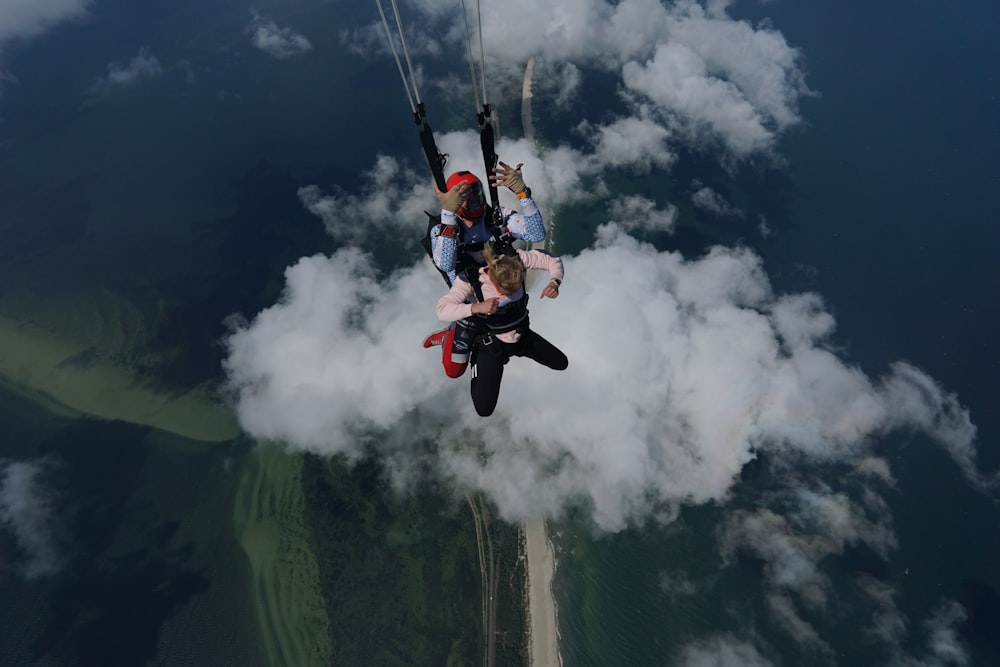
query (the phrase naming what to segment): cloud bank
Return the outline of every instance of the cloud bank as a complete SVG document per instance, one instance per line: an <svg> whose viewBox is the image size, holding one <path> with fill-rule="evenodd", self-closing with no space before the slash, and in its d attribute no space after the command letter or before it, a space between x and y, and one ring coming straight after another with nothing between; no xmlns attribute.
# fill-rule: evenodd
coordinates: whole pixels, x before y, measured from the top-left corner
<svg viewBox="0 0 1000 667"><path fill-rule="evenodd" d="M487 492L509 519L560 515L568 506L586 507L597 526L612 531L686 503L725 499L742 467L760 452L819 461L855 460L867 456L869 440L897 428L922 431L943 445L962 466L974 461L974 430L966 410L922 372L906 363L895 363L884 377L873 380L838 356L827 344L835 323L816 294L774 294L758 257L747 249L717 247L695 261L639 242L611 223L602 228L594 247L566 260L567 280L559 300L534 302L532 326L568 354L571 368L559 375L518 359L509 364L496 416L484 422L468 408L468 379L448 380L441 371L436 353L419 348L423 335L439 326L433 308L443 287L428 260L380 277L363 251L355 246L303 259L286 271L287 289L281 301L232 333L226 367L241 423L250 434L320 453L360 456L371 441L358 435L379 433L386 444L399 437L436 442L434 470L462 486ZM387 448L381 452L403 476L415 469L406 452ZM480 442L479 450L462 447L470 442Z"/></svg>

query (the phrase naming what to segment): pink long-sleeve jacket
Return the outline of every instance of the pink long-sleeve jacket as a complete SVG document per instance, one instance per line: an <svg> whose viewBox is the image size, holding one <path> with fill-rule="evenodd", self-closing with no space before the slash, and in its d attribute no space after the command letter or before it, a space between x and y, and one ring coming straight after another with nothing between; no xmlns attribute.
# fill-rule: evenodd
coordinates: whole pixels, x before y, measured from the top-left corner
<svg viewBox="0 0 1000 667"><path fill-rule="evenodd" d="M475 293L472 284L458 277L449 291L439 299L437 306L437 316L441 321L450 322L472 316L472 304L475 300ZM526 269L543 269L549 272L550 279L562 280L564 275L563 263L561 259L544 252L533 250L528 251L516 250ZM509 295L504 295L499 293L488 276L487 269L484 267L479 269L479 275L484 301L499 296L498 307L525 298L525 292L523 288ZM520 335L516 330L495 335L499 340L510 343L519 341Z"/></svg>

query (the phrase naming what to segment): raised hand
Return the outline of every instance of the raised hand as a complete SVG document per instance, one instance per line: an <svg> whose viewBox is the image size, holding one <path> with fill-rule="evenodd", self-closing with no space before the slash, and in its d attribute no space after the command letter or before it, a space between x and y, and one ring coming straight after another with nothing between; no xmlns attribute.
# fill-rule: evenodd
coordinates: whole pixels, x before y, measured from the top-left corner
<svg viewBox="0 0 1000 667"><path fill-rule="evenodd" d="M526 188L521 171L523 163L519 163L516 167L512 167L504 162L500 161L498 167L494 168L491 178L492 184L496 187L506 187L516 194L523 192Z"/></svg>

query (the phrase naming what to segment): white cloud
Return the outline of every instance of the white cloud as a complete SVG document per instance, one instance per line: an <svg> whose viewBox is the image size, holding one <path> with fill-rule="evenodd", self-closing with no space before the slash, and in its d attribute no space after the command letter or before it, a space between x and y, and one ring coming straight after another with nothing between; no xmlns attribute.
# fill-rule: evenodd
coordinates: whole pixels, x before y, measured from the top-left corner
<svg viewBox="0 0 1000 667"><path fill-rule="evenodd" d="M859 577L858 586L875 604L876 609L866 627L864 632L885 645L891 647L894 653L899 653L899 648L907 634L907 622L904 615L900 613L896 603L896 591L890 586L876 579L872 576L866 574Z"/></svg>
<svg viewBox="0 0 1000 667"><path fill-rule="evenodd" d="M551 71L544 74L547 78L555 83L554 103L558 109L570 109L579 96L583 79L582 73L578 67L572 63L562 63L553 67Z"/></svg>
<svg viewBox="0 0 1000 667"><path fill-rule="evenodd" d="M692 194L691 199L692 203L697 207L721 217L735 217L740 218L744 217L743 212L735 208L720 194L708 186L702 186L696 182L694 186L699 188Z"/></svg>
<svg viewBox="0 0 1000 667"><path fill-rule="evenodd" d="M878 479L888 487L895 488L896 482L894 477L889 467L888 462L884 459L872 456L868 456L860 459L855 468L855 473L866 477Z"/></svg>
<svg viewBox="0 0 1000 667"><path fill-rule="evenodd" d="M641 115L644 123L658 125L661 135L651 143L658 150L665 141L725 146L727 160L770 151L780 133L799 122L798 99L811 93L804 81L800 52L786 42L782 35L768 25L754 26L726 15L727 2L709 2L707 9L693 0L662 3L657 0L556 0L539 5L531 0L512 0L502 5L483 4L484 44L494 91L517 90L517 83L505 79L515 77L530 56L543 60L546 72L572 72L572 76L558 77L550 84L559 100L565 99L564 91L575 91L586 85L587 71L600 70L620 76L620 86L628 112L625 117L586 119L593 134L609 133L609 137L620 135L622 123ZM410 3L417 11L406 26L412 49L441 50L441 42L464 53L464 22L453 6L437 0L415 0ZM343 37L358 52L387 53L381 24ZM668 147L659 151L668 156L675 152Z"/></svg>
<svg viewBox="0 0 1000 667"><path fill-rule="evenodd" d="M357 243L370 234L374 225L396 236L406 229L405 237L416 238L427 220L423 212L440 210L429 186L429 178L404 167L394 158L382 155L378 157L373 168L365 173L366 185L361 193L351 193L335 188L332 194L328 194L315 184L299 188L298 195L305 208L323 220L327 230L335 239Z"/></svg>
<svg viewBox="0 0 1000 667"><path fill-rule="evenodd" d="M816 629L802 617L791 597L785 594L772 592L766 596L768 607L782 628L786 632L798 643L829 658L834 656L832 648L822 639Z"/></svg>
<svg viewBox="0 0 1000 667"><path fill-rule="evenodd" d="M791 592L812 609L822 609L826 604L830 582L818 565L827 557L842 554L848 545L864 544L885 558L896 545L889 513L883 501L877 495L869 500L875 507L863 508L844 493L834 493L827 489L812 490L801 487L779 504L773 498L769 505L787 505L786 514L781 514L779 509L763 508L753 511L740 510L731 513L726 519L721 530L720 543L723 556L729 562L736 552L747 551L763 561L765 581L775 595Z"/></svg>
<svg viewBox="0 0 1000 667"><path fill-rule="evenodd" d="M313 49L312 44L308 38L289 27L280 27L271 19L263 16L251 9L252 20L247 30L252 34L252 41L255 47L267 54L278 59L284 59L303 54Z"/></svg>
<svg viewBox="0 0 1000 667"><path fill-rule="evenodd" d="M672 597L699 595L699 591L697 585L682 571L671 570L671 571L660 574L659 581L660 590Z"/></svg>
<svg viewBox="0 0 1000 667"><path fill-rule="evenodd" d="M656 251L608 225L593 248L566 259L567 279L560 299L533 302L532 326L568 354L571 368L560 374L517 359L509 365L497 415L482 421L468 408L467 379L448 381L438 367L437 353L418 348L423 335L439 326L432 310L443 285L427 259L379 280L360 251L347 247L331 257L306 257L288 271L286 296L230 338L229 372L242 425L254 436L287 440L291 446L326 453L360 451L356 432L374 427L440 443L438 472L489 494L509 519L558 515L570 504L583 504L600 527L613 530L654 515L666 505L724 499L743 465L760 449L826 461L866 456L866 439L890 428L917 428L946 443L960 462L973 456L968 414L915 368L897 365L885 379L875 383L827 350L823 341L834 324L814 295L774 296L757 256L745 249L716 248L698 261ZM829 522L829 534L808 549L838 550L845 541L861 539L880 549L890 544L857 516L860 511L837 498L809 505ZM927 383L928 394L906 394L906 409L899 412L899 386L910 387L915 378ZM801 577L822 595L823 579L809 569L805 558ZM452 423L437 423L434 406L455 405ZM470 437L480 440L489 458L456 445ZM789 537L789 547L806 548ZM424 432L410 423L419 417Z"/></svg>
<svg viewBox="0 0 1000 667"><path fill-rule="evenodd" d="M935 381L915 367L905 362L892 363L892 375L885 384L882 392L885 402L890 408L886 428L912 428L926 433L943 445L965 474L968 480L982 488L996 483L995 478L985 479L977 472L975 448L959 443L972 443L976 436L976 428L969 419L967 412L958 403L955 396L942 393Z"/></svg>
<svg viewBox="0 0 1000 667"><path fill-rule="evenodd" d="M0 49L10 40L36 36L67 20L77 19L85 16L92 0L5 0L0 5Z"/></svg>
<svg viewBox="0 0 1000 667"><path fill-rule="evenodd" d="M33 579L54 573L60 568L55 537L52 527L55 517L42 480L45 465L41 462L20 462L0 461L0 527L11 531L24 557L24 562L21 566L27 579Z"/></svg>
<svg viewBox="0 0 1000 667"><path fill-rule="evenodd" d="M930 656L928 663L938 665L951 665L960 666L970 664L970 659L966 647L958 635L956 626L966 620L967 615L963 606L955 602L943 604L926 623L926 627L929 633L928 641Z"/></svg>
<svg viewBox="0 0 1000 667"><path fill-rule="evenodd" d="M584 122L580 127L581 131L588 136L594 148L593 158L604 169L614 169L627 168L639 173L647 173L654 168L669 169L676 160L676 156L671 150L668 143L670 133L668 129L647 117L622 118L606 124L596 125Z"/></svg>
<svg viewBox="0 0 1000 667"><path fill-rule="evenodd" d="M435 213L441 209L433 193L433 181L424 163L418 172L393 157L379 154L371 168L363 173L363 183L358 192L349 192L337 186L327 190L314 183L300 188L298 194L305 207L323 220L329 233L338 240L363 244L367 241L380 244L385 242L384 233L395 228L394 234L408 227L405 236L415 241L423 230L426 219L424 211ZM511 140L503 138L496 143L500 160L513 164L523 163L522 172L537 201L546 207L557 207L568 202L580 203L606 194L602 187L592 185L589 190L583 187L584 179L593 179L603 166L597 161L569 147L559 147L549 150L541 157L534 146L525 139ZM436 140L439 149L450 157L444 170L446 175L459 170L470 170L485 183L486 176L478 132L470 131L438 133ZM517 199L503 187L499 193L502 206L517 208Z"/></svg>
<svg viewBox="0 0 1000 667"><path fill-rule="evenodd" d="M863 575L858 582L859 587L874 603L875 611L864 632L881 643L892 657L890 664L906 667L928 667L963 666L971 663L967 647L959 635L958 626L968 618L964 607L957 602L944 600L924 622L922 628L926 634L922 654L915 655L907 652L906 647L915 644L908 641L909 621L896 604L897 593L889 586L868 575Z"/></svg>
<svg viewBox="0 0 1000 667"><path fill-rule="evenodd" d="M708 137L719 137L734 153L743 154L765 149L774 141L774 135L766 126L761 114L732 82L710 76L705 62L688 46L678 43L665 43L658 48L652 59L644 63L628 62L623 68L623 78L625 86L644 95L657 105L674 113L678 121L677 127L687 132L692 140Z"/></svg>
<svg viewBox="0 0 1000 667"><path fill-rule="evenodd" d="M679 1L670 24L670 36L691 49L701 58L711 77L723 78L732 83L770 127L778 132L800 122L795 103L799 96L810 94L798 65L800 54L798 50L790 47L780 33L767 25L752 27L748 22L731 20L724 14L724 7L717 5L713 15L706 15L694 1Z"/></svg>
<svg viewBox="0 0 1000 667"><path fill-rule="evenodd" d="M392 51L387 41L385 28L380 19L374 23L364 26L347 28L340 31L339 40L344 48L355 55L363 56L375 54L387 58L392 58ZM440 56L446 50L439 39L452 37L452 35L441 35L435 30L428 32L425 25L420 23L405 25L407 46L412 61L426 55ZM394 19L390 10L386 16L396 52L399 56L404 68L406 68L402 46L399 39ZM458 48L465 52L464 35L461 42L449 41L452 46L449 50L453 52ZM469 81L463 69L463 81ZM418 73L418 86L423 82ZM419 64L414 62L415 67Z"/></svg>
<svg viewBox="0 0 1000 667"><path fill-rule="evenodd" d="M135 84L142 80L159 75L162 71L160 63L156 57L149 54L147 50L143 47L133 59L124 66L116 62L108 65L108 74L98 79L94 85L94 90L105 91L130 86Z"/></svg>
<svg viewBox="0 0 1000 667"><path fill-rule="evenodd" d="M773 663L760 654L752 644L738 639L731 635L725 634L691 643L682 650L678 664L684 667L770 667Z"/></svg>
<svg viewBox="0 0 1000 667"><path fill-rule="evenodd" d="M761 237L766 239L770 237L773 233L768 224L765 216L762 214L758 216L758 221L757 230Z"/></svg>
<svg viewBox="0 0 1000 667"><path fill-rule="evenodd" d="M658 209L654 201L640 195L618 196L611 201L609 209L610 221L625 230L644 229L672 233L678 213L677 208L669 204L663 209Z"/></svg>
<svg viewBox="0 0 1000 667"><path fill-rule="evenodd" d="M865 545L884 559L897 545L887 504L872 488L864 487L860 504L844 492L836 492L816 482L811 484L794 473L780 490L769 494L766 507L753 510L738 510L727 514L719 530L719 543L724 565L733 564L736 553L747 553L763 563L764 596L775 623L799 644L830 657L834 655L832 648L802 611L809 611L814 618L826 610L829 594L835 588L822 567L825 560L843 555L848 546ZM874 618L867 630L874 638L889 641L897 639L902 621L896 612L880 605L881 615ZM892 590L873 579L860 581L862 589L881 602L892 602ZM870 465L872 457L861 459Z"/></svg>

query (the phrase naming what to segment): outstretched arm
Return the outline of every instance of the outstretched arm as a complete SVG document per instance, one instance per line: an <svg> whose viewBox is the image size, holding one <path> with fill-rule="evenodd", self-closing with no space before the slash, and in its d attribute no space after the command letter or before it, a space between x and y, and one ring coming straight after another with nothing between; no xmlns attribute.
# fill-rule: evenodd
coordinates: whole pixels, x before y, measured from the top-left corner
<svg viewBox="0 0 1000 667"><path fill-rule="evenodd" d="M564 274L564 269L562 259L552 255L547 252L535 250L527 251L519 250L518 253L526 269L543 269L548 271L551 280L542 291L541 298L557 298Z"/></svg>

